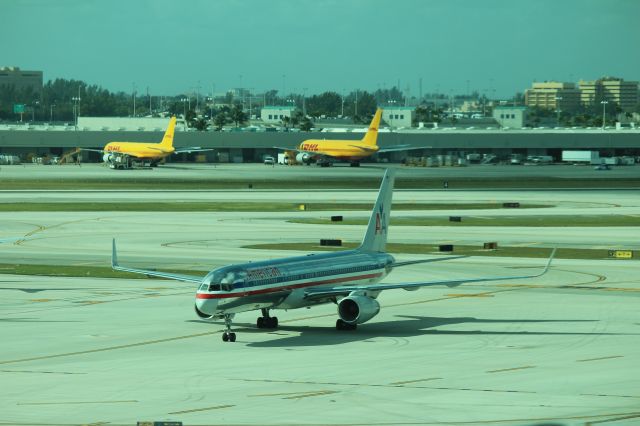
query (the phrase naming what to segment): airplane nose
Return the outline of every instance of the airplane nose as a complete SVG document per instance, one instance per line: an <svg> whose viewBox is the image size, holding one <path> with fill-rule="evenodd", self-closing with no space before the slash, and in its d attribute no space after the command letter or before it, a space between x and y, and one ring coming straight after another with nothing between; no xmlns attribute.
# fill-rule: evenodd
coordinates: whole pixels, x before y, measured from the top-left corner
<svg viewBox="0 0 640 426"><path fill-rule="evenodd" d="M212 299L201 297L204 296L208 296L205 294L198 294L196 297L195 309L197 314L202 318L208 318L216 314L217 306L217 299Z"/></svg>

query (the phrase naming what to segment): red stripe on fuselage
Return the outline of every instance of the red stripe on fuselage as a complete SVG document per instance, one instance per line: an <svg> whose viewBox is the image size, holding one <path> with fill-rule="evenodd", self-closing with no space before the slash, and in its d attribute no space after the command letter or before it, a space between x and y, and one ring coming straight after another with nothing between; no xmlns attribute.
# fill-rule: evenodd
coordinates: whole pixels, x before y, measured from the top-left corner
<svg viewBox="0 0 640 426"><path fill-rule="evenodd" d="M377 273L375 274L371 274L325 280L291 285L287 285L258 290L248 291L240 291L228 293L218 293L214 294L202 293L197 293L196 298L199 299L219 299L239 297L249 296L274 292L285 290L289 290L325 284L353 281L361 279L375 278L380 277L383 273Z"/></svg>

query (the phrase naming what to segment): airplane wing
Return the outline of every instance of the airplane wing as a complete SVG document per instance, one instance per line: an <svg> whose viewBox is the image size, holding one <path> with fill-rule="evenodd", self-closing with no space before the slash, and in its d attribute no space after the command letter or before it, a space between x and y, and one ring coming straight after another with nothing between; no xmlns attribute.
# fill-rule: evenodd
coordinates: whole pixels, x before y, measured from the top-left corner
<svg viewBox="0 0 640 426"><path fill-rule="evenodd" d="M426 263L444 261L467 257L469 256L461 255L459 256L448 256L436 258L416 260L410 261L398 262L394 262L391 266L393 268L410 265L422 263Z"/></svg>
<svg viewBox="0 0 640 426"><path fill-rule="evenodd" d="M184 147L182 148L176 148L174 152L174 154L182 153L201 152L208 151L212 151L215 149L209 148L210 149L198 147Z"/></svg>
<svg viewBox="0 0 640 426"><path fill-rule="evenodd" d="M432 148L431 146L413 147L407 144L403 145L398 145L389 147L381 148L376 152L380 152L378 153L389 152L402 151L411 150L428 149Z"/></svg>
<svg viewBox="0 0 640 426"><path fill-rule="evenodd" d="M83 148L78 148L79 150L84 151L98 152L103 153L108 152L103 149L99 149Z"/></svg>
<svg viewBox="0 0 640 426"><path fill-rule="evenodd" d="M196 276L175 274L157 271L125 267L118 265L115 237L113 240L112 253L112 260L111 258L112 269L120 271L127 272L142 274L149 276L164 278L180 281L187 282L196 283L200 284L204 278Z"/></svg>
<svg viewBox="0 0 640 426"><path fill-rule="evenodd" d="M332 297L346 296L353 292L366 291L378 292L383 290L396 289L415 290L421 287L443 285L451 287L466 283L510 280L534 278L542 276L549 270L551 263L556 251L554 248L543 271L541 273L530 275L508 276L473 278L465 278L450 280L442 280L418 282L393 283L353 286L339 286L331 288L311 288L306 291L304 298L308 300L321 299Z"/></svg>
<svg viewBox="0 0 640 426"><path fill-rule="evenodd" d="M293 151L312 154L314 152L301 150L295 147L284 147L274 146L271 148L287 151Z"/></svg>

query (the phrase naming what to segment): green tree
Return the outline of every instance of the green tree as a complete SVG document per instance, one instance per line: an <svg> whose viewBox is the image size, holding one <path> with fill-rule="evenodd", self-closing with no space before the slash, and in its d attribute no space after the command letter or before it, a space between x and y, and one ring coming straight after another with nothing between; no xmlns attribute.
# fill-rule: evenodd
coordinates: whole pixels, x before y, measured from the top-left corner
<svg viewBox="0 0 640 426"><path fill-rule="evenodd" d="M214 118L213 122L215 127L216 132L217 131L221 131L224 126L228 122L228 118L226 112L221 110L222 111L218 111Z"/></svg>
<svg viewBox="0 0 640 426"><path fill-rule="evenodd" d="M193 124L193 127L197 129L199 131L206 131L208 127L208 123L207 122L204 118L200 118L196 120L195 120Z"/></svg>
<svg viewBox="0 0 640 426"><path fill-rule="evenodd" d="M306 132L310 131L313 126L313 122L307 117L303 117L299 127L300 129L301 130Z"/></svg>
<svg viewBox="0 0 640 426"><path fill-rule="evenodd" d="M242 105L240 103L236 103L233 107L231 111L230 117L233 122L235 123L235 127L238 127L246 122L248 118L247 114L243 111Z"/></svg>

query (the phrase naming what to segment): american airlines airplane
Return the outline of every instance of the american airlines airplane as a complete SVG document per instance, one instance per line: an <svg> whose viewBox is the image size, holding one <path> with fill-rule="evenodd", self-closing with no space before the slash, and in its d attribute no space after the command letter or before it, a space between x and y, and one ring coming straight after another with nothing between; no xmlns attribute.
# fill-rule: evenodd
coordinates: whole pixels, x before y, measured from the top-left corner
<svg viewBox="0 0 640 426"><path fill-rule="evenodd" d="M420 287L439 285L455 286L463 283L521 279L538 277L547 272L555 253L554 249L543 272L532 275L510 276L378 284L395 268L413 264L453 259L463 256L451 256L443 258L397 262L392 255L385 252L394 180L393 170L386 170L361 246L356 249L331 253L316 254L255 262L229 265L214 270L203 277L183 275L119 266L114 238L112 252L112 268L116 270L142 274L198 284L195 303L195 311L199 317L210 320L225 319L226 331L222 334L223 341L235 342L236 334L231 331L232 317L237 313L261 309L262 316L257 318L257 328L277 329L278 319L269 315L271 309L293 309L328 303L336 303L338 318L335 325L338 330L352 330L376 316L381 308L376 299L381 291L393 289L416 290Z"/></svg>

